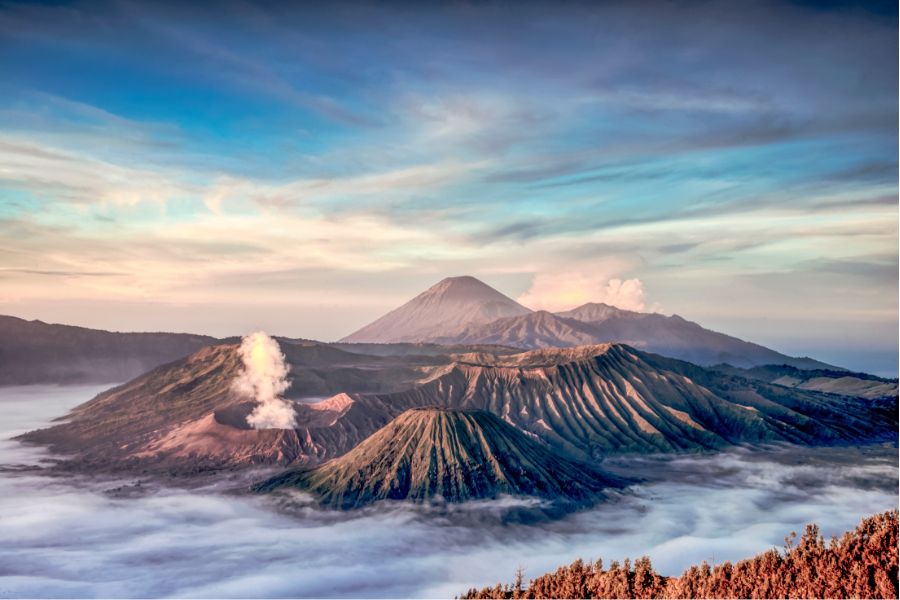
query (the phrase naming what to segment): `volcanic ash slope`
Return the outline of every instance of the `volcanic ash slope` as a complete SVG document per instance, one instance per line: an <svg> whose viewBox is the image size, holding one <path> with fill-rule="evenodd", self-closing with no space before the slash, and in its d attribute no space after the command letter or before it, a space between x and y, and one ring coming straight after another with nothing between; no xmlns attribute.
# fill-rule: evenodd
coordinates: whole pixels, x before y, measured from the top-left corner
<svg viewBox="0 0 900 600"><path fill-rule="evenodd" d="M436 500L454 502L497 497L503 495L536 497L573 504L588 504L602 498L602 489L624 485L622 480L597 469L561 456L491 413L478 410L457 410L428 407L408 410L369 437L348 453L315 469L284 473L259 485L254 489L263 492L285 487L297 487L311 492L326 506L343 509L357 508L380 500L405 500L420 503Z"/></svg>

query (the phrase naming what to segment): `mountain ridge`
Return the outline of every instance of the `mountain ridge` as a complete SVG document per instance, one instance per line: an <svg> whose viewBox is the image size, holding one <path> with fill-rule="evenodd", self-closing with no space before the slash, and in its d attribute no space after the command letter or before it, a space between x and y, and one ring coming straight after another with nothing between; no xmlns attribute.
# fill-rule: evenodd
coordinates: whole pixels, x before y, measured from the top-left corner
<svg viewBox="0 0 900 600"><path fill-rule="evenodd" d="M296 427L289 430L252 430L245 422L254 405L234 392L232 383L241 368L236 346L211 347L106 392L78 408L56 426L28 433L19 439L45 445L72 456L69 464L112 470L136 464L167 472L198 468L242 468L258 464L314 466L345 453L407 409L427 407L486 410L566 456L582 460L597 460L609 455L717 450L734 444L784 442L815 446L880 441L896 429L896 400L869 400L786 387L647 353L621 344L539 349L516 354L464 353L401 368L405 359L349 355L348 366L316 367L317 348L282 346L292 365L303 365L287 395L294 408ZM311 403L295 399L309 389L333 391L328 400Z"/></svg>
<svg viewBox="0 0 900 600"><path fill-rule="evenodd" d="M588 302L570 310L553 313L541 310L534 311L516 303L510 314L489 318L497 313L479 309L479 297L501 297L510 302L515 302L474 277L446 278L403 305L341 340L345 342L364 341L454 344L496 344L528 349L543 347L562 347L613 342L625 343L640 349L707 366L725 363L744 368L768 364L785 364L804 369L842 369L807 357L792 357L755 343L705 328L678 315L665 316L659 313L644 313L622 309L602 303ZM465 280L466 285L453 286L458 300L472 286L479 293L462 301L467 308L453 311L453 318L427 318L428 311L419 305L427 304L432 295L444 293L444 288L457 280Z"/></svg>
<svg viewBox="0 0 900 600"><path fill-rule="evenodd" d="M226 341L214 337L185 333L149 332L116 332L69 325L49 323L39 320L27 320L12 316L0 315L0 385L114 383L129 380L157 366L189 355L204 347Z"/></svg>

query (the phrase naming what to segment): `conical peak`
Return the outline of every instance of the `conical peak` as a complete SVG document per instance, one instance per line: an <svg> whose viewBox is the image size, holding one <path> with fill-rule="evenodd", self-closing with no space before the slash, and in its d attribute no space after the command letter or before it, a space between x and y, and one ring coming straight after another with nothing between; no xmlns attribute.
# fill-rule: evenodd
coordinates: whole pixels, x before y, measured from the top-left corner
<svg viewBox="0 0 900 600"><path fill-rule="evenodd" d="M349 342L414 342L432 340L449 335L454 335L467 326L487 323L497 319L527 314L532 311L472 276L457 276L443 279L401 306L345 338Z"/></svg>
<svg viewBox="0 0 900 600"><path fill-rule="evenodd" d="M471 276L459 276L445 278L422 293L419 298L439 296L449 299L479 301L506 301L513 302L512 300L495 289L476 278Z"/></svg>

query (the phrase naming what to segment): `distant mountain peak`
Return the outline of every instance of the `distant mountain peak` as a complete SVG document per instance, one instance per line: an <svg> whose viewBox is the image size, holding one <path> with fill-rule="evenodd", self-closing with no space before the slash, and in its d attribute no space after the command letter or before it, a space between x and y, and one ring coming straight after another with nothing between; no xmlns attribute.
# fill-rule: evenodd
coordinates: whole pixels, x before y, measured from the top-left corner
<svg viewBox="0 0 900 600"><path fill-rule="evenodd" d="M570 310L554 313L560 317L574 319L588 323L596 323L610 318L631 315L646 314L619 308L602 302L588 302Z"/></svg>
<svg viewBox="0 0 900 600"><path fill-rule="evenodd" d="M444 335L449 331L456 331L470 325L487 323L497 319L527 314L532 311L472 276L447 277L433 285L403 305L341 340L345 342L420 342Z"/></svg>

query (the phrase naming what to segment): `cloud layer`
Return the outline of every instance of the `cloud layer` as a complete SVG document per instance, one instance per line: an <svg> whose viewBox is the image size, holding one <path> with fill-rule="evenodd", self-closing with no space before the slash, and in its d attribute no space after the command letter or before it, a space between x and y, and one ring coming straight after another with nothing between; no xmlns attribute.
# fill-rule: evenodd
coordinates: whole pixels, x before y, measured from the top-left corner
<svg viewBox="0 0 900 600"><path fill-rule="evenodd" d="M690 563L738 559L782 544L784 534L816 521L826 537L854 527L860 517L897 506L897 459L895 449L862 451L844 449L759 453L740 451L711 457L687 456L669 460L615 461L610 467L641 473L647 482L615 501L556 522L533 525L503 524L497 517L506 506L486 504L442 516L403 508L384 508L352 515L285 506L285 497L249 498L207 490L158 489L145 482L49 478L0 469L0 539L0 592L13 597L450 597L468 588L510 579L520 565L530 578L580 557L614 559L649 554L660 573L678 573ZM0 390L0 409L9 417L0 438L40 425L96 393L96 388L31 387ZM3 440L0 445L2 464L35 462L43 453ZM108 491L124 485L128 493Z"/></svg>

